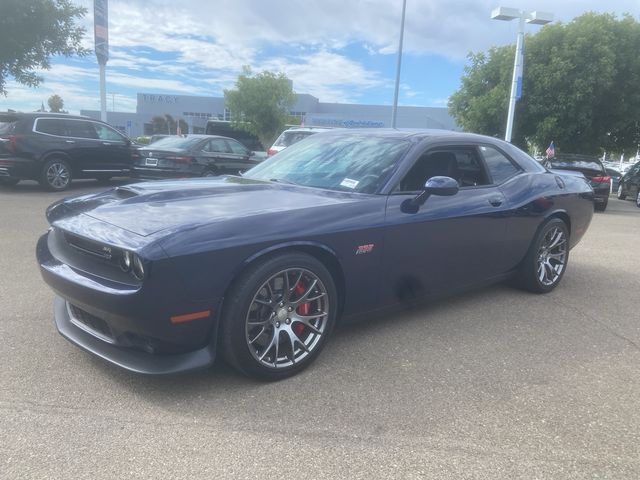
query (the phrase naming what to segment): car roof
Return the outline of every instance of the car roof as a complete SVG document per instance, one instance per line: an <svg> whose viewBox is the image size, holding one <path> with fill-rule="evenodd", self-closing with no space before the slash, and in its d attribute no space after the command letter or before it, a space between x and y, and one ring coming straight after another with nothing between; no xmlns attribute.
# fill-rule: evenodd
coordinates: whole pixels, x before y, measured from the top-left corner
<svg viewBox="0 0 640 480"><path fill-rule="evenodd" d="M362 128L358 129L342 128L330 129L320 134L325 135L343 134L347 132L355 134L363 134L381 137L396 138L405 138L424 139L429 138L449 140L489 143L496 144L506 143L503 140L493 137L470 133L440 129L399 128Z"/></svg>
<svg viewBox="0 0 640 480"><path fill-rule="evenodd" d="M89 120L100 121L87 116L68 114L64 113L48 112L0 112L0 115L11 115L19 117L42 117L61 118L84 119Z"/></svg>

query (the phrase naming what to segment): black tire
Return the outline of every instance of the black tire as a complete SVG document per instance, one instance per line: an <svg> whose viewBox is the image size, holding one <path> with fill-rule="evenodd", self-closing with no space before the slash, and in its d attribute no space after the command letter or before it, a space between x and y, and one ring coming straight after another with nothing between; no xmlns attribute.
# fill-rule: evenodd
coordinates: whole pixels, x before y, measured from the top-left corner
<svg viewBox="0 0 640 480"><path fill-rule="evenodd" d="M596 204L594 208L595 208L596 211L603 212L606 210L608 204L608 200L605 200L605 202L601 204Z"/></svg>
<svg viewBox="0 0 640 480"><path fill-rule="evenodd" d="M21 179L15 178L0 178L0 186L14 186L18 184L20 180Z"/></svg>
<svg viewBox="0 0 640 480"><path fill-rule="evenodd" d="M72 172L70 166L63 158L57 157L51 158L44 164L39 181L42 187L51 191L62 191L68 188L72 180Z"/></svg>
<svg viewBox="0 0 640 480"><path fill-rule="evenodd" d="M280 380L296 374L308 366L316 359L330 335L335 323L338 305L335 284L331 274L323 264L312 256L297 252L292 252L274 255L251 266L236 280L224 302L221 324L222 330L220 339L223 356L227 363L244 374L257 379L271 381ZM314 275L321 283L327 298L325 305L328 310L322 332L302 359L288 366L275 366L276 359L273 366L265 366L250 349L248 318L255 299L267 281L291 269L302 269ZM281 306L274 303L273 307L266 307L271 313L268 321L275 323L278 317L275 312ZM281 344L280 333L264 333ZM274 325L269 324L268 328L275 330ZM266 348L262 352L272 351ZM314 333L309 333L309 339ZM278 355L276 349L274 357ZM296 355L292 351L292 358ZM291 323L291 329L295 323Z"/></svg>
<svg viewBox="0 0 640 480"><path fill-rule="evenodd" d="M636 206L640 208L640 189L639 189L636 199Z"/></svg>
<svg viewBox="0 0 640 480"><path fill-rule="evenodd" d="M212 177L220 175L217 169L209 169L205 171L204 171L202 175L204 177Z"/></svg>
<svg viewBox="0 0 640 480"><path fill-rule="evenodd" d="M538 232L518 270L516 279L518 286L528 291L536 293L547 293L553 290L560 282L567 268L569 259L569 232L567 226L564 221L558 218L552 218L541 227ZM548 236L556 229L558 229L562 232L564 239L564 262L559 274L550 285L545 283L540 279L540 269L541 256L544 250L543 245L547 240ZM544 266L541 268L546 271Z"/></svg>
<svg viewBox="0 0 640 480"><path fill-rule="evenodd" d="M624 188L622 182L620 182L618 187L617 194L617 198L621 200L625 200L626 199L626 195L624 192Z"/></svg>

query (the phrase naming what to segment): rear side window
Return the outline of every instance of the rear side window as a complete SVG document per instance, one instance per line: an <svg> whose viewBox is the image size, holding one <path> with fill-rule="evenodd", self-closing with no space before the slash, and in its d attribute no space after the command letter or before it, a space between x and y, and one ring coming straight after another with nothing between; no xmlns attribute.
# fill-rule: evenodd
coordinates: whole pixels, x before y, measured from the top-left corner
<svg viewBox="0 0 640 480"><path fill-rule="evenodd" d="M214 139L210 140L203 150L207 152L222 153L230 153L230 152L224 139L220 138L218 139Z"/></svg>
<svg viewBox="0 0 640 480"><path fill-rule="evenodd" d="M14 131L18 121L16 117L10 116L0 116L0 135L8 135L14 133Z"/></svg>
<svg viewBox="0 0 640 480"><path fill-rule="evenodd" d="M284 131L278 138L274 144L274 146L278 146L287 147L292 145L306 138L315 132L303 131Z"/></svg>
<svg viewBox="0 0 640 480"><path fill-rule="evenodd" d="M494 184L500 184L516 174L520 171L507 157L495 148L488 146L481 146L480 149L485 160L488 169Z"/></svg>
<svg viewBox="0 0 640 480"><path fill-rule="evenodd" d="M52 119L38 119L36 126L36 131L42 133L59 136L65 136L65 131L63 121L59 119Z"/></svg>
<svg viewBox="0 0 640 480"><path fill-rule="evenodd" d="M96 131L98 136L101 140L114 141L122 141L124 140L122 136L114 130L104 125L96 123L92 123Z"/></svg>
<svg viewBox="0 0 640 480"><path fill-rule="evenodd" d="M65 128L66 132L66 136L78 138L98 139L97 133L91 122L80 120L64 120Z"/></svg>

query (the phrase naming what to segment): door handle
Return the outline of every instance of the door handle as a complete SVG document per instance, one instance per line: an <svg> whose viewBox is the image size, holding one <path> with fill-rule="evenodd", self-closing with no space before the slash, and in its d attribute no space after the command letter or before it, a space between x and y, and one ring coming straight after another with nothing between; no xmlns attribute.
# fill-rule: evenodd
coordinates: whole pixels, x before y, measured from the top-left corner
<svg viewBox="0 0 640 480"><path fill-rule="evenodd" d="M113 145L109 142L102 142L103 145L108 145L106 146Z"/></svg>
<svg viewBox="0 0 640 480"><path fill-rule="evenodd" d="M489 198L489 203L494 207L498 207L502 205L503 201L504 200L500 197L494 197L490 199Z"/></svg>
<svg viewBox="0 0 640 480"><path fill-rule="evenodd" d="M76 141L70 140L65 140L65 143L74 144L75 142Z"/></svg>

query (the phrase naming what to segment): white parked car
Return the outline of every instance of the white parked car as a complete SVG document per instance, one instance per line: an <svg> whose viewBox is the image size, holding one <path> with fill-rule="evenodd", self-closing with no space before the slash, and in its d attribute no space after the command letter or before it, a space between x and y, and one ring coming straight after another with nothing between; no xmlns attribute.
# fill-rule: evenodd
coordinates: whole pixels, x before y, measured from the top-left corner
<svg viewBox="0 0 640 480"><path fill-rule="evenodd" d="M329 128L315 127L294 127L283 131L274 143L271 148L268 149L267 153L268 157L274 155L287 147L292 145L316 133L330 130Z"/></svg>

